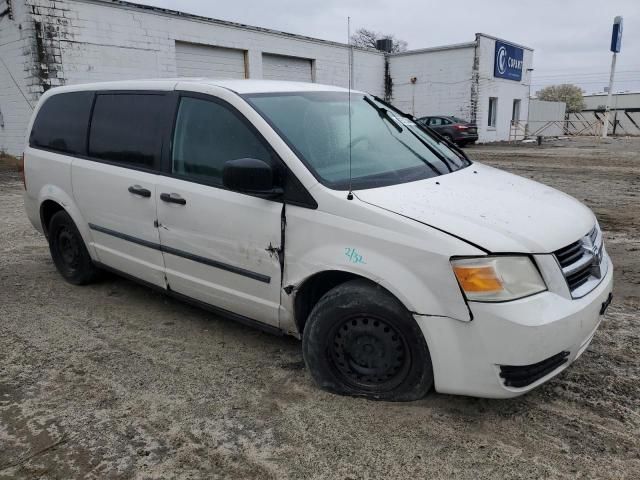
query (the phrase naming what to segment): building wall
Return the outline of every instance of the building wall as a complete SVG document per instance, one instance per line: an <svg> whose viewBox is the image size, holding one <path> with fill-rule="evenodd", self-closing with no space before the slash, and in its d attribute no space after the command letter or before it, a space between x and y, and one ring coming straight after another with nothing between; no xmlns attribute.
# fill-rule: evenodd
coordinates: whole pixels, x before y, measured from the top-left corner
<svg viewBox="0 0 640 480"><path fill-rule="evenodd" d="M31 88L33 104L47 88L59 85L125 79L168 77L176 77L176 41L244 50L247 62L247 77L262 78L262 53L268 53L312 59L315 82L347 87L348 83L348 47L342 44L324 41L263 29L185 15L181 16L158 10L99 0L11 0L22 10L31 30L18 30L16 21L2 19L2 35L23 36L25 42L32 44L32 50L36 51L35 73L26 74L24 64L27 60L23 49L16 46L11 54L13 69L25 78L25 87ZM18 155L23 149L24 135L30 114L29 106L21 106L15 91L8 93L2 102L5 127L0 133L0 147ZM384 56L380 51L356 50L353 56L353 88L368 91L381 97L384 93Z"/></svg>
<svg viewBox="0 0 640 480"><path fill-rule="evenodd" d="M349 50L346 45L271 30L170 12L157 8L138 6L115 0L11 0L14 18L0 17L0 57L7 66L0 64L0 105L5 125L0 128L0 149L16 155L23 150L24 138L32 107L43 92L58 85L125 79L169 77L177 77L176 42L243 50L247 78L263 78L263 53L311 59L313 82L347 87L349 75L348 58ZM475 42L390 55L388 59L392 84L391 101L400 108L417 116L444 114L477 121L480 142L508 140L513 99L521 98L520 119L526 123L530 76L525 70L531 66L532 50L524 49L524 78L519 82L493 78L494 39L478 33ZM352 87L384 97L385 55L378 51L357 49L353 52ZM487 127L488 101L493 95L499 98L497 127Z"/></svg>
<svg viewBox="0 0 640 480"><path fill-rule="evenodd" d="M480 34L476 34L478 62L477 82L477 104L476 121L478 128L479 142L503 141L509 138L512 117L513 99L520 99L520 113L518 121L525 124L528 116L528 106L530 90L531 73L526 70L532 68L533 51L524 47L522 77L521 82L494 77L495 38ZM488 126L489 102L490 97L498 97L496 128Z"/></svg>
<svg viewBox="0 0 640 480"><path fill-rule="evenodd" d="M0 18L0 111L2 115L2 121L0 127L0 151L18 155L21 152L28 121L31 115L32 107L36 103L39 96L39 89L33 76L35 64L33 60L34 56L35 32L27 14L26 7L23 3L13 1L11 5L11 15L7 14ZM7 1L0 1L0 12L4 12L8 5Z"/></svg>
<svg viewBox="0 0 640 480"><path fill-rule="evenodd" d="M463 44L458 46L409 52L391 55L389 59L392 84L391 102L397 107L418 117L433 115L454 115L469 120L471 119L471 87L474 52L473 44ZM415 84L410 80L415 76Z"/></svg>

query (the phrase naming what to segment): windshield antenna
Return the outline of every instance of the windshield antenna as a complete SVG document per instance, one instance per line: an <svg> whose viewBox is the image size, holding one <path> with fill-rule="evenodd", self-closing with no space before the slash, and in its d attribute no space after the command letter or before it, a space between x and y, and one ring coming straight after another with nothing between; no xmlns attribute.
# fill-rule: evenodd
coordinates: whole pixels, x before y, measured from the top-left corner
<svg viewBox="0 0 640 480"><path fill-rule="evenodd" d="M350 28L350 15L347 19L348 47L348 125L349 147L349 189L347 197L348 201L353 199L352 182L352 140L351 117L351 88L352 78L353 56L353 51L351 43Z"/></svg>

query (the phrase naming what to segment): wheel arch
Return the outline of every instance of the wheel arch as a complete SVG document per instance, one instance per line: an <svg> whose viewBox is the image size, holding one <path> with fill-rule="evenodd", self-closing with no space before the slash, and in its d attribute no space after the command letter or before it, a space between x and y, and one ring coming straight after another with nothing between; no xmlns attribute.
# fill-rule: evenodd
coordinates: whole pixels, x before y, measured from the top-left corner
<svg viewBox="0 0 640 480"><path fill-rule="evenodd" d="M352 272L344 270L324 270L313 274L306 278L297 287L287 287L284 289L291 288L289 291L294 293L293 305L294 311L294 320L299 335L302 335L309 315L317 303L326 293L339 285L352 280L360 279L370 283L383 289L393 297L409 311L412 311L403 300L379 282L365 276Z"/></svg>
<svg viewBox="0 0 640 480"><path fill-rule="evenodd" d="M38 209L41 226L47 240L49 223L54 214L60 211L64 211L71 217L82 237L88 251L93 260L99 260L92 244L92 239L88 224L86 222L73 198L62 189L53 185L46 185L41 189L38 198Z"/></svg>
<svg viewBox="0 0 640 480"><path fill-rule="evenodd" d="M55 213L61 211L65 211L64 207L59 203L51 199L47 199L41 203L39 211L42 229L47 240L49 239L49 227L51 219Z"/></svg>

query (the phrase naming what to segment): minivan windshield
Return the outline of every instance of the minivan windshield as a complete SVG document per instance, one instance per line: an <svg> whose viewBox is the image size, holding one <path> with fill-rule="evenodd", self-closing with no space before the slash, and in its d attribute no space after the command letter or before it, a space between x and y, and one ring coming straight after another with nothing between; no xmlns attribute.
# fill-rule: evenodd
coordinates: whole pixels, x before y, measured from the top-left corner
<svg viewBox="0 0 640 480"><path fill-rule="evenodd" d="M428 134L409 119L397 113L372 97L361 93L351 93L351 153L349 147L349 95L345 92L289 92L285 93L265 93L244 95L245 99L263 116L296 153L319 181L331 189L344 190L349 189L351 169L351 187L355 189L371 188L413 181L451 173L471 164L462 155L447 147L445 143ZM351 154L351 168L349 160Z"/></svg>

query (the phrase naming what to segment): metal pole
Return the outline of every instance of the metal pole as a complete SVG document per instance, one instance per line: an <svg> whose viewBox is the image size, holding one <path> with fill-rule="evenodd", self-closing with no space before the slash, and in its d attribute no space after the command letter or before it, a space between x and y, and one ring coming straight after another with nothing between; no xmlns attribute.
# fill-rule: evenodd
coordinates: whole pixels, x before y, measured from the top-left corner
<svg viewBox="0 0 640 480"><path fill-rule="evenodd" d="M605 108L602 133L602 138L606 138L608 133L609 118L609 114L610 106L612 102L612 96L614 80L617 54L614 52L612 56L611 70L610 75L609 88L608 92L607 101Z"/></svg>

